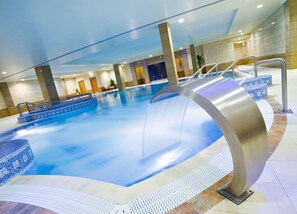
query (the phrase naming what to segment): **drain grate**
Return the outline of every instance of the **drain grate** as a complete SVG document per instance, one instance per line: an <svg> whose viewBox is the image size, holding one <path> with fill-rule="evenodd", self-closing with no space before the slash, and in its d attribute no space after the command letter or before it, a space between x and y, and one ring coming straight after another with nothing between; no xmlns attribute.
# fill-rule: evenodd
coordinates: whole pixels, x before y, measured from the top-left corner
<svg viewBox="0 0 297 214"><path fill-rule="evenodd" d="M222 178L227 174L232 171L233 168L231 154L227 147L223 152L215 156L202 166L177 180L165 186L146 195L137 198L128 203L130 208L130 212L134 214L146 214L150 213L154 214L165 213L173 209L197 195L218 181Z"/></svg>
<svg viewBox="0 0 297 214"><path fill-rule="evenodd" d="M7 201L11 201L30 204L48 209L60 214L86 214L105 213L109 213L113 210L116 205L116 203L105 200L76 192L62 189L48 187L29 185L6 185L0 188L0 200Z"/></svg>

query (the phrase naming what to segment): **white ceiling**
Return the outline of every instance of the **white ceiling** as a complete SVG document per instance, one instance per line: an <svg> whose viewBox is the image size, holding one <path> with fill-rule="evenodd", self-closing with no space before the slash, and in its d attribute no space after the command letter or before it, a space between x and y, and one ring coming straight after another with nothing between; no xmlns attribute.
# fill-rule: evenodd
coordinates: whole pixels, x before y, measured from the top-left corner
<svg viewBox="0 0 297 214"><path fill-rule="evenodd" d="M200 44L237 35L239 30L249 33L286 1L284 0L157 0L142 1L136 0L128 0L124 1L114 0L105 1L101 0L53 0L49 1L31 0L22 1L12 0L0 0L0 81L17 81L23 78L31 78L34 73L33 67L45 63L50 65L54 74L58 76L65 74L84 72L107 67L114 63L129 62L145 58L151 54L155 55L162 54L161 44L158 32L158 24L166 21L170 24L174 48L186 47L190 44ZM255 8L259 3L265 5L260 9ZM184 23L177 23L180 18L185 19Z"/></svg>

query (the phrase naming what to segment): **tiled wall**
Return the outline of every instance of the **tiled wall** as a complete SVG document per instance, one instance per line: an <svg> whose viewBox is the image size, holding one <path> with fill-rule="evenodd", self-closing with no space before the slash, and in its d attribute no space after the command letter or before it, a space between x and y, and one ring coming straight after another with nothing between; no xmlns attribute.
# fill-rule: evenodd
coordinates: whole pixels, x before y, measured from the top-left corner
<svg viewBox="0 0 297 214"><path fill-rule="evenodd" d="M6 108L6 106L2 93L0 89L0 109L2 109Z"/></svg>
<svg viewBox="0 0 297 214"><path fill-rule="evenodd" d="M42 93L37 80L31 80L27 81L19 82L14 82L8 83L8 85L14 104L17 105L18 103L25 102L35 102L43 100L43 98Z"/></svg>
<svg viewBox="0 0 297 214"><path fill-rule="evenodd" d="M65 90L61 79L59 78L54 78L55 85L57 90L58 94L59 97L67 95L65 93Z"/></svg>
<svg viewBox="0 0 297 214"><path fill-rule="evenodd" d="M128 82L133 81L132 73L130 72L132 72L130 66L129 62L128 64L125 64L124 67L124 73L125 77L124 75L125 82Z"/></svg>
<svg viewBox="0 0 297 214"><path fill-rule="evenodd" d="M235 54L233 41L232 39L228 39L226 40L222 40L210 43L203 45L203 49L205 61L206 64L222 61L230 60L234 60L235 58Z"/></svg>
<svg viewBox="0 0 297 214"><path fill-rule="evenodd" d="M77 85L76 87L75 79L73 78L65 78L64 81L66 88L67 92L69 95L75 93L76 93Z"/></svg>
<svg viewBox="0 0 297 214"><path fill-rule="evenodd" d="M102 87L111 85L110 84L110 79L113 79L115 82L116 84L116 79L113 71L102 71L104 72L100 72L98 76L99 76L99 80L101 88Z"/></svg>
<svg viewBox="0 0 297 214"><path fill-rule="evenodd" d="M42 101L43 99L42 93L39 84L37 80L27 80L29 81L12 82L8 83L8 85L13 101L15 105L22 102L33 102ZM54 79L57 91L59 96L63 96L65 95L64 88L60 79L61 78L56 78ZM1 102L1 97L0 100L0 109L2 109Z"/></svg>
<svg viewBox="0 0 297 214"><path fill-rule="evenodd" d="M267 56L277 54L281 54L286 53L286 42L285 23L284 6L282 6L269 17L252 32L250 38L250 54L258 56ZM274 22L276 24L271 24Z"/></svg>

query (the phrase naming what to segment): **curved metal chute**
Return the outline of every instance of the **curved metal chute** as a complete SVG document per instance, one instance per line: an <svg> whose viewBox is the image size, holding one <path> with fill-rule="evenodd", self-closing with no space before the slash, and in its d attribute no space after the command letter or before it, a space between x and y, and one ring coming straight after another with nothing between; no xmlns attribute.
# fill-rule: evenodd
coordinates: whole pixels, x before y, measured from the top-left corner
<svg viewBox="0 0 297 214"><path fill-rule="evenodd" d="M188 82L184 84L171 86L160 91L149 101L153 103L172 96L181 95L189 98L202 107L214 120L218 125L223 133L231 151L233 162L233 177L231 182L223 187L218 191L226 197L239 204L249 196L253 192L248 190L259 178L264 168L267 159L268 147L268 141L266 127L261 113L257 106L249 94L240 86L232 80L221 77L209 77L204 79Z"/></svg>

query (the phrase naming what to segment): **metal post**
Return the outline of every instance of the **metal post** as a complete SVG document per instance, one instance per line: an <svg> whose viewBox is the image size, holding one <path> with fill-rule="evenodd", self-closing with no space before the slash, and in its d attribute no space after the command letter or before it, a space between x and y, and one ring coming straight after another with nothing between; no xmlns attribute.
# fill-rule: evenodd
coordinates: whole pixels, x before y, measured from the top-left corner
<svg viewBox="0 0 297 214"><path fill-rule="evenodd" d="M281 69L281 75L282 93L282 113L293 113L291 109L288 109L288 104L287 87L287 73L286 62L284 59L280 58L275 58L273 59L263 60L258 62L256 68L256 70L259 65L275 62L279 62Z"/></svg>
<svg viewBox="0 0 297 214"><path fill-rule="evenodd" d="M257 60L255 56L254 57L254 65L255 73L255 77L257 77L258 76L257 71Z"/></svg>
<svg viewBox="0 0 297 214"><path fill-rule="evenodd" d="M30 109L28 103L29 102L26 102L26 106L29 114L30 112L31 114Z"/></svg>
<svg viewBox="0 0 297 214"><path fill-rule="evenodd" d="M232 74L233 80L235 80L234 73L234 64L232 67Z"/></svg>

